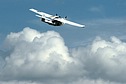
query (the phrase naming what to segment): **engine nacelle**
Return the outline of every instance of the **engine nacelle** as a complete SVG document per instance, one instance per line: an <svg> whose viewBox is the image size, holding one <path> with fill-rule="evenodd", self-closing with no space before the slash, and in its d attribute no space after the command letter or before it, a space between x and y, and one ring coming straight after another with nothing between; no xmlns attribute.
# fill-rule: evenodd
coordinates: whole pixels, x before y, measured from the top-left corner
<svg viewBox="0 0 126 84"><path fill-rule="evenodd" d="M52 20L52 21L54 25L55 26L59 26L63 25L63 23L59 21L55 20Z"/></svg>
<svg viewBox="0 0 126 84"><path fill-rule="evenodd" d="M41 21L45 22L45 18L41 18Z"/></svg>
<svg viewBox="0 0 126 84"><path fill-rule="evenodd" d="M49 24L50 25L56 26L60 26L64 24L63 23L59 21L50 19L48 18L41 18L41 21Z"/></svg>

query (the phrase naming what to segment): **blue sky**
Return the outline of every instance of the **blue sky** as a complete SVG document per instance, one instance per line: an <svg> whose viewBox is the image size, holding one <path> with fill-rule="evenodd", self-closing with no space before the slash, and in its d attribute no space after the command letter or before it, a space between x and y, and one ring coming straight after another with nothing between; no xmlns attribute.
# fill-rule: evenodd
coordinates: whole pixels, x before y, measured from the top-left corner
<svg viewBox="0 0 126 84"><path fill-rule="evenodd" d="M84 37L92 38L92 34L94 34L93 36L99 35L99 32L103 32L112 33L111 30L116 31L114 30L119 30L115 32L126 30L124 29L126 28L120 29L118 28L120 27L124 27L125 25L125 21L126 9L125 11L126 5L126 1L124 0L110 0L104 1L98 0L92 1L94 0L81 0L77 1L69 0L68 1L64 0L55 0L51 1L47 0L43 1L36 0L38 1L30 0L15 0L11 1L5 0L4 1L0 1L0 8L1 12L0 21L1 25L0 26L0 30L1 38L4 38L8 33L13 32L21 31L24 27L30 27L36 29L40 31L44 31L53 30L58 32L64 37L67 39L73 40L75 39L82 38L81 40L86 39L84 38L80 37L84 35ZM29 11L30 8L34 8L51 14L56 14L56 13L64 17L64 16L68 16L68 19L79 23L84 24L86 25L86 29L84 30L73 27L69 28L69 26L57 27L59 28L52 27L42 23L38 21L38 18L34 16L34 14ZM112 25L108 24L109 22L109 18L111 22L112 21L113 24ZM123 25L118 25L121 21ZM113 27L116 23L116 28L113 28ZM70 40L69 43L66 39L66 43L69 44ZM100 20L102 20L103 23L102 24ZM4 39L0 39L1 42ZM109 27L110 31L108 31L108 29ZM36 22L36 23L34 22L35 20ZM106 24L104 23L107 22ZM95 24L97 25L92 25ZM74 34L76 33L77 35Z"/></svg>
<svg viewBox="0 0 126 84"><path fill-rule="evenodd" d="M126 83L126 73L122 71L126 70L125 60L126 62L126 51L125 53L126 47L126 0L1 0L0 3L0 61L0 65L6 67L0 67L0 71L4 70L0 75L0 83L5 84L26 84L24 83L33 84L121 84ZM68 25L65 25L58 27L51 26L40 21L38 17L35 16L35 13L29 11L30 8L34 8L40 11L42 11L53 15L57 14L63 17L67 16L68 20L76 22L82 24L86 25L85 30L80 28ZM8 78L11 76L13 78Z"/></svg>

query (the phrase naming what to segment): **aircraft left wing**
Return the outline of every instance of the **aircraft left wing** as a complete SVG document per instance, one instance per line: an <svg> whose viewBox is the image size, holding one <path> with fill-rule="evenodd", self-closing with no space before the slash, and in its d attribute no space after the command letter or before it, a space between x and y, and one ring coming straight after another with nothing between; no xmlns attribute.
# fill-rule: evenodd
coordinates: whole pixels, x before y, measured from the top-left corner
<svg viewBox="0 0 126 84"><path fill-rule="evenodd" d="M66 24L67 24L79 27L84 28L85 26L86 25L82 25L71 21L69 21L63 18L55 18L55 20L62 22Z"/></svg>
<svg viewBox="0 0 126 84"><path fill-rule="evenodd" d="M33 9L29 9L29 10L38 14L45 17L51 17L54 16L43 12L39 12L38 10Z"/></svg>

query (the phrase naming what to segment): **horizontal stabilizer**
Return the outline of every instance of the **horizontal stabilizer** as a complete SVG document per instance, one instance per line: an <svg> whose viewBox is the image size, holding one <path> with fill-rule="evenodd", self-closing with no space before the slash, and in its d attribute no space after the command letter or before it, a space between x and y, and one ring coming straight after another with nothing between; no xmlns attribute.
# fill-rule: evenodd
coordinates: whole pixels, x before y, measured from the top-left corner
<svg viewBox="0 0 126 84"><path fill-rule="evenodd" d="M36 16L40 18L43 16L37 15Z"/></svg>

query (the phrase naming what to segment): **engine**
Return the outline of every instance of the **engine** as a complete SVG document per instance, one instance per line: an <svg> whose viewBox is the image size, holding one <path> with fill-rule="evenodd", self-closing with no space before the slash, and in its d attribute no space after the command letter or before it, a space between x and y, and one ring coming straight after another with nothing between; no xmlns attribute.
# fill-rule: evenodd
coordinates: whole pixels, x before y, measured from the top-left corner
<svg viewBox="0 0 126 84"><path fill-rule="evenodd" d="M41 18L41 21L45 22L45 18Z"/></svg>
<svg viewBox="0 0 126 84"><path fill-rule="evenodd" d="M59 21L55 20L53 20L46 18L41 18L41 21L49 24L50 25L56 26L60 26L64 24L63 23Z"/></svg>
<svg viewBox="0 0 126 84"><path fill-rule="evenodd" d="M59 21L55 20L52 20L52 21L54 25L55 26L59 26L63 25L63 23Z"/></svg>

